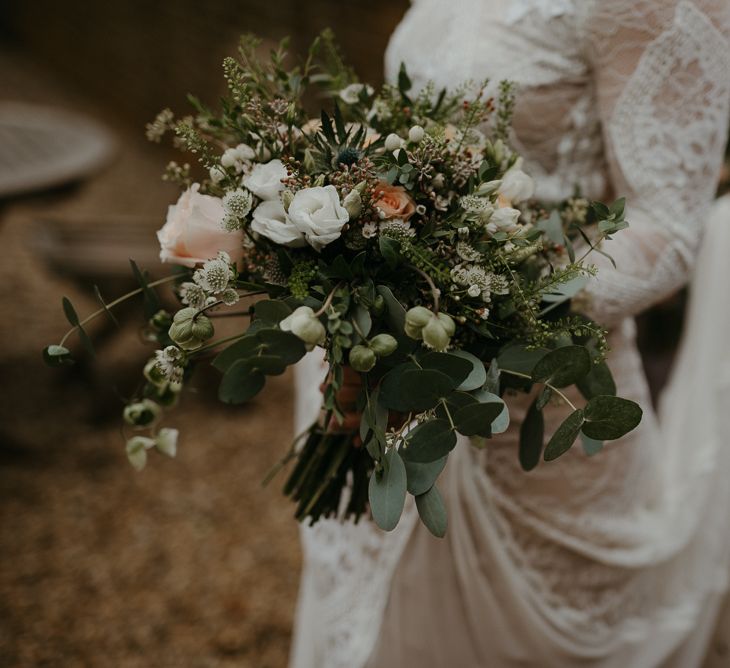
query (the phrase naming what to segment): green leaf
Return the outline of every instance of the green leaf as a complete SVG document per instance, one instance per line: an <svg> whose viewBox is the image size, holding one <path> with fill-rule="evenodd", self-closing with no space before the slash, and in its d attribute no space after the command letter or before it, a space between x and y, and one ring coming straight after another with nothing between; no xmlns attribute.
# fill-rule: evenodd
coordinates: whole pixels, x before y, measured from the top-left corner
<svg viewBox="0 0 730 668"><path fill-rule="evenodd" d="M397 450L393 448L386 453L383 469L379 472L375 472L371 475L369 483L369 501L372 515L375 522L380 528L386 531L390 531L396 527L401 516L405 502L407 483L405 466Z"/></svg>
<svg viewBox="0 0 730 668"><path fill-rule="evenodd" d="M452 356L460 357L468 361L472 366L470 373L456 389L467 392L475 390L482 387L487 382L487 372L483 362L473 354L462 350L455 350L448 353Z"/></svg>
<svg viewBox="0 0 730 668"><path fill-rule="evenodd" d="M500 369L509 370L530 375L536 365L549 351L544 348L529 349L525 346L521 344L510 344L502 349L497 358L498 365Z"/></svg>
<svg viewBox="0 0 730 668"><path fill-rule="evenodd" d="M434 407L440 399L453 391L455 384L451 378L440 371L425 369L405 368L401 365L387 374L384 378L381 386L380 401L387 408L401 412L421 412Z"/></svg>
<svg viewBox="0 0 730 668"><path fill-rule="evenodd" d="M406 446L399 451L404 460L423 463L433 462L445 456L455 447L457 440L456 435L447 421L442 419L433 419L420 424L410 431L406 437Z"/></svg>
<svg viewBox="0 0 730 668"><path fill-rule="evenodd" d="M528 471L533 469L537 466L542 451L544 440L544 420L542 412L537 406L537 399L535 399L530 406L522 423L520 429L519 452L519 460L523 470Z"/></svg>
<svg viewBox="0 0 730 668"><path fill-rule="evenodd" d="M397 241L388 237L380 236L379 239L379 248L382 255L386 262L387 266L391 269L395 269L400 260L400 243Z"/></svg>
<svg viewBox="0 0 730 668"><path fill-rule="evenodd" d="M584 451L587 456L593 456L602 450L604 445L602 441L596 440L586 436L581 430L581 434L580 434Z"/></svg>
<svg viewBox="0 0 730 668"><path fill-rule="evenodd" d="M535 226L544 233L547 238L555 244L560 245L563 243L563 232L562 219L558 211L554 210L547 219L540 220Z"/></svg>
<svg viewBox="0 0 730 668"><path fill-rule="evenodd" d="M640 423L643 413L641 408L633 401L613 396L602 395L592 398L585 406L585 423L583 430L584 434L590 438L601 441L618 439L634 429Z"/></svg>
<svg viewBox="0 0 730 668"><path fill-rule="evenodd" d="M544 456L545 461L551 461L561 456L571 448L584 424L584 410L578 409L571 413L568 417L558 428L548 443L545 449Z"/></svg>
<svg viewBox="0 0 730 668"><path fill-rule="evenodd" d="M536 399L535 403L537 410L541 410L547 405L551 398L553 394L553 390L548 386L544 386L542 390Z"/></svg>
<svg viewBox="0 0 730 668"><path fill-rule="evenodd" d="M498 395L483 389L472 395L481 403L498 403L502 406L502 410L499 414L493 421L491 425L491 431L493 435L503 433L508 429L510 422L510 417L509 410L506 404Z"/></svg>
<svg viewBox="0 0 730 668"><path fill-rule="evenodd" d="M141 271L134 260L130 259L130 263L134 277L142 289L144 304L144 314L147 319L152 318L161 308L158 296L154 290L149 287L146 274Z"/></svg>
<svg viewBox="0 0 730 668"><path fill-rule="evenodd" d="M62 299L62 304L65 316L70 324L74 327L78 327L80 322L77 314L71 302L65 295Z"/></svg>
<svg viewBox="0 0 730 668"><path fill-rule="evenodd" d="M542 301L550 303L558 303L566 301L576 295L586 286L588 281L586 277L582 275L578 275L566 282L550 286L549 291L540 295Z"/></svg>
<svg viewBox="0 0 730 668"><path fill-rule="evenodd" d="M590 372L592 363L589 352L583 346L571 345L558 348L548 353L537 362L531 374L534 382L547 383L559 388L574 384Z"/></svg>
<svg viewBox="0 0 730 668"><path fill-rule="evenodd" d="M254 313L256 318L264 321L271 325L276 325L293 312L291 306L280 300L259 300L254 306Z"/></svg>
<svg viewBox="0 0 730 668"><path fill-rule="evenodd" d="M256 369L267 375L279 375L285 372L287 365L283 359L274 355L258 355L246 360L252 369Z"/></svg>
<svg viewBox="0 0 730 668"><path fill-rule="evenodd" d="M47 365L52 366L58 366L66 364L73 364L74 362L68 349L62 346L56 345L48 345L43 351L43 358Z"/></svg>
<svg viewBox="0 0 730 668"><path fill-rule="evenodd" d="M423 523L430 532L435 536L439 538L444 538L447 528L447 513L441 496L437 489L434 485L430 490L423 494L416 497L416 504L419 515Z"/></svg>
<svg viewBox="0 0 730 668"><path fill-rule="evenodd" d="M500 387L500 368L497 359L493 359L490 363L487 373L487 377L484 385L484 389L492 394L499 395Z"/></svg>
<svg viewBox="0 0 730 668"><path fill-rule="evenodd" d="M448 457L446 456L431 462L416 462L404 459L407 475L407 486L408 492L415 496L426 493L433 485L445 467Z"/></svg>
<svg viewBox="0 0 730 668"><path fill-rule="evenodd" d="M372 319L368 309L361 305L357 305L354 312L354 319L360 331L360 334L364 337L368 336L372 327Z"/></svg>
<svg viewBox="0 0 730 668"><path fill-rule="evenodd" d="M391 290L386 286L380 285L375 289L384 299L387 312L387 320L392 332L397 338L405 336L404 330L406 311L402 304L396 299Z"/></svg>
<svg viewBox="0 0 730 668"><path fill-rule="evenodd" d="M465 381L472 371L472 363L468 360L456 355L450 353L434 352L429 352L417 361L423 368L439 371L451 378L454 387L458 386Z"/></svg>
<svg viewBox="0 0 730 668"><path fill-rule="evenodd" d="M410 90L412 86L412 82L407 73L405 63L402 62L399 69L398 78L398 88L401 93L406 93Z"/></svg>
<svg viewBox="0 0 730 668"><path fill-rule="evenodd" d="M295 335L290 332L283 331L276 329L263 329L256 332L255 336L258 341L264 345L266 354L274 355L283 359L287 365L293 364L300 360L305 354L306 350L304 342Z"/></svg>
<svg viewBox="0 0 730 668"><path fill-rule="evenodd" d="M212 366L222 372L224 372L237 361L241 359L246 359L254 355L262 349L263 345L256 337L248 335L226 348L216 356L212 363Z"/></svg>
<svg viewBox="0 0 730 668"><path fill-rule="evenodd" d="M616 396L616 385L609 367L603 360L597 364L593 364L590 372L582 379L576 383L577 386L582 395L588 400L600 395Z"/></svg>
<svg viewBox="0 0 730 668"><path fill-rule="evenodd" d="M219 387L218 396L222 402L232 404L240 404L250 400L264 387L265 382L265 378L264 374L257 370L252 370L247 360L241 360L232 365L224 374Z"/></svg>
<svg viewBox="0 0 730 668"><path fill-rule="evenodd" d="M120 326L118 321L114 314L108 307L102 295L98 286L94 284L93 288L94 288L95 295L102 306L104 310L112 322L116 327Z"/></svg>
<svg viewBox="0 0 730 668"><path fill-rule="evenodd" d="M478 403L465 406L454 412L452 418L454 422L456 430L464 436L482 436L486 437L491 436L491 424L502 412L505 405L501 402L493 402L491 403Z"/></svg>

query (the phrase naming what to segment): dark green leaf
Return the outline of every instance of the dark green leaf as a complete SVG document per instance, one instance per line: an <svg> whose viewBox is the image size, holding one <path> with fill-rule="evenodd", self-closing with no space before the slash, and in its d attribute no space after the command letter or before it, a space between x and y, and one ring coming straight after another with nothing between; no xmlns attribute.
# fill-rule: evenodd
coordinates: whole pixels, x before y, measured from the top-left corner
<svg viewBox="0 0 730 668"><path fill-rule="evenodd" d="M242 359L246 359L256 354L264 345L253 335L248 335L226 348L220 353L216 357L212 362L212 366L222 372L224 372L237 361Z"/></svg>
<svg viewBox="0 0 730 668"><path fill-rule="evenodd" d="M559 348L548 353L537 362L531 374L534 382L547 383L559 388L574 384L590 372L592 363L589 352L582 346L571 345Z"/></svg>
<svg viewBox="0 0 730 668"><path fill-rule="evenodd" d="M399 69L398 78L398 88L401 93L406 93L410 90L412 86L412 82L407 73L405 63L402 62Z"/></svg>
<svg viewBox="0 0 730 668"><path fill-rule="evenodd" d="M275 329L263 329L256 332L255 336L260 343L264 344L266 354L278 356L284 360L288 365L293 364L303 357L306 352L305 346L302 340L292 333Z"/></svg>
<svg viewBox="0 0 730 668"><path fill-rule="evenodd" d="M584 435L596 440L612 440L620 438L632 430L640 423L642 416L642 410L636 403L619 397L602 395L593 398L585 405L585 418L586 422L583 428Z"/></svg>
<svg viewBox="0 0 730 668"><path fill-rule="evenodd" d="M452 379L441 372L433 370L408 369L404 371L401 365L386 375L381 386L380 401L387 408L401 412L421 412L434 407L441 398L453 391L455 385Z"/></svg>
<svg viewBox="0 0 730 668"><path fill-rule="evenodd" d="M577 386L582 395L588 400L599 395L609 395L614 396L616 393L616 386L610 370L607 364L602 361L597 364L593 364L590 372L582 379L576 383Z"/></svg>
<svg viewBox="0 0 730 668"><path fill-rule="evenodd" d="M394 269L398 264L400 260L400 243L397 241L388 237L382 236L379 239L379 249L389 268Z"/></svg>
<svg viewBox="0 0 730 668"><path fill-rule="evenodd" d="M275 325L292 313L291 307L284 302L279 300L259 300L254 306L254 313L256 318L264 321L271 325Z"/></svg>
<svg viewBox="0 0 730 668"><path fill-rule="evenodd" d="M387 286L380 285L376 288L378 293L383 297L387 311L387 321L394 335L404 335L404 330L406 311L402 304L396 299L392 292Z"/></svg>
<svg viewBox="0 0 730 668"><path fill-rule="evenodd" d="M548 443L545 449L544 456L545 461L551 461L558 458L570 449L574 443L581 429L584 425L584 410L578 409L571 413L568 417L558 428Z"/></svg>
<svg viewBox="0 0 730 668"><path fill-rule="evenodd" d="M432 369L443 373L453 380L453 388L458 386L465 381L472 371L472 363L468 360L462 357L450 353L430 352L419 359L419 364L425 369Z"/></svg>
<svg viewBox="0 0 730 668"><path fill-rule="evenodd" d="M550 400L553 394L553 390L549 387L545 386L540 393L536 399L535 403L537 410L541 411L547 404Z"/></svg>
<svg viewBox="0 0 730 668"><path fill-rule="evenodd" d="M116 327L119 327L119 323L117 319L107 305L101 294L99 287L96 285L94 285L94 289L95 295L101 304L109 318Z"/></svg>
<svg viewBox="0 0 730 668"><path fill-rule="evenodd" d="M369 310L361 305L357 305L354 314L354 319L360 331L359 332L363 337L367 337L371 331L372 325L372 319Z"/></svg>
<svg viewBox="0 0 730 668"><path fill-rule="evenodd" d="M401 449L401 455L405 460L423 463L433 462L445 456L455 447L457 439L456 435L447 421L442 419L433 419L420 424L410 431L406 437L406 447Z"/></svg>
<svg viewBox="0 0 730 668"><path fill-rule="evenodd" d="M448 458L445 456L437 460L430 462L416 462L404 459L407 475L407 486L408 492L415 496L425 493L432 487L444 468Z"/></svg>
<svg viewBox="0 0 730 668"><path fill-rule="evenodd" d="M521 344L510 344L502 349L497 358L498 365L500 369L509 370L526 374L531 374L536 364L545 356L548 351L543 348L529 349L525 346Z"/></svg>
<svg viewBox="0 0 730 668"><path fill-rule="evenodd" d="M287 365L283 359L274 355L258 355L248 359L248 364L254 369L256 369L267 375L279 375L285 372Z"/></svg>
<svg viewBox="0 0 730 668"><path fill-rule="evenodd" d="M65 295L62 299L62 304L65 316L70 324L75 327L79 326L79 319L77 314L71 302Z"/></svg>
<svg viewBox="0 0 730 668"><path fill-rule="evenodd" d="M370 478L369 485L369 499L371 511L374 521L382 530L389 531L395 528L401 516L405 502L407 483L405 466L397 450L392 448L385 456L383 471L373 473Z"/></svg>
<svg viewBox="0 0 730 668"><path fill-rule="evenodd" d="M247 360L241 360L232 365L225 373L221 381L218 394L221 401L231 404L238 404L246 402L255 396L264 387L265 381L265 377L260 371L252 370Z"/></svg>
<svg viewBox="0 0 730 668"><path fill-rule="evenodd" d="M541 410L537 408L537 398L530 406L520 428L519 453L520 464L525 471L529 471L533 469L537 466L542 451L544 439L544 418Z"/></svg>
<svg viewBox="0 0 730 668"><path fill-rule="evenodd" d="M472 394L480 403L498 403L502 406L502 410L499 414L493 421L491 425L491 431L493 435L503 433L509 428L510 420L509 409L503 400L497 395L484 389L483 389Z"/></svg>
<svg viewBox="0 0 730 668"><path fill-rule="evenodd" d="M483 362L474 355L466 351L460 350L455 350L448 353L452 356L460 357L468 361L472 367L469 374L456 389L467 392L475 390L483 386L487 380L487 372Z"/></svg>
<svg viewBox="0 0 730 668"><path fill-rule="evenodd" d="M437 489L434 485L429 491L416 497L416 504L419 515L423 523L430 532L435 536L439 538L443 538L447 529L447 513L441 496Z"/></svg>
<svg viewBox="0 0 730 668"><path fill-rule="evenodd" d="M482 436L487 437L491 436L491 424L502 412L504 408L504 404L500 401L491 403L478 403L466 406L455 411L452 416L457 431L465 436Z"/></svg>

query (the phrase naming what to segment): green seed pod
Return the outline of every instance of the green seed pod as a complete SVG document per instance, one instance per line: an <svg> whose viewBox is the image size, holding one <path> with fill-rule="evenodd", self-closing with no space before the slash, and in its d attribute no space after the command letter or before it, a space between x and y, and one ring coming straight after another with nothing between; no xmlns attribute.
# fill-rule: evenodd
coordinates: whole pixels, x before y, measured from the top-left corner
<svg viewBox="0 0 730 668"><path fill-rule="evenodd" d="M192 321L198 312L196 308L188 307L182 309L175 314L173 318L173 323L183 323L187 322Z"/></svg>
<svg viewBox="0 0 730 668"><path fill-rule="evenodd" d="M440 319L434 316L431 320L422 330L423 341L425 345L437 351L442 351L446 349L450 341L450 337Z"/></svg>
<svg viewBox="0 0 730 668"><path fill-rule="evenodd" d="M428 309L422 306L417 306L410 309L406 314L406 324L407 324L413 327L423 327L430 321L434 314Z"/></svg>
<svg viewBox="0 0 730 668"><path fill-rule="evenodd" d="M398 345L397 340L389 334L385 333L381 333L372 338L369 342L369 346L375 353L379 357L384 357L390 355L397 349Z"/></svg>
<svg viewBox="0 0 730 668"><path fill-rule="evenodd" d="M214 328L209 318L203 315L199 315L194 321L192 327L192 335L197 339L204 341L210 339L214 334Z"/></svg>
<svg viewBox="0 0 730 668"><path fill-rule="evenodd" d="M453 336L456 328L453 319L449 316L443 313L439 313L437 317L443 326L446 332L449 337Z"/></svg>
<svg viewBox="0 0 730 668"><path fill-rule="evenodd" d="M168 332L169 337L182 348L182 344L190 340L193 336L192 329L193 331L193 324L192 320L187 320L183 322L174 322L171 326Z"/></svg>
<svg viewBox="0 0 730 668"><path fill-rule="evenodd" d="M358 218L362 210L362 199L359 192L356 190L352 190L343 200L342 205L348 212L350 220L354 220Z"/></svg>
<svg viewBox="0 0 730 668"><path fill-rule="evenodd" d="M382 314L385 306L385 301L382 295L378 294L375 298L373 302L373 306L376 314Z"/></svg>
<svg viewBox="0 0 730 668"><path fill-rule="evenodd" d="M158 367L156 359L153 358L148 361L143 370L143 374L147 381L156 387L162 387L166 386L168 382L167 380Z"/></svg>
<svg viewBox="0 0 730 668"><path fill-rule="evenodd" d="M368 372L375 366L377 359L375 352L366 346L362 345L356 345L351 350L349 354L349 361L350 365L355 371L362 372Z"/></svg>
<svg viewBox="0 0 730 668"><path fill-rule="evenodd" d="M142 401L133 403L126 406L123 413L123 417L126 423L133 426L142 428L152 425L158 419L162 412L160 406L150 399L143 399Z"/></svg>

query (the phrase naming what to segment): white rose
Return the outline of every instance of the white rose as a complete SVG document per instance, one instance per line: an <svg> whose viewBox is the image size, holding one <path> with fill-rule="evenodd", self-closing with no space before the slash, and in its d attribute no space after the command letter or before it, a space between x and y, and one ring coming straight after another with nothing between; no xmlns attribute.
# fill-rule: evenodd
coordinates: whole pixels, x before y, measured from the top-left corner
<svg viewBox="0 0 730 668"><path fill-rule="evenodd" d="M157 233L161 248L160 257L161 261L192 267L216 256L219 251L225 251L230 255L232 262L239 262L243 253L243 234L239 231L227 231L221 226L225 213L221 198L199 194L199 184L195 183L183 193L176 204L169 206L166 223Z"/></svg>
<svg viewBox="0 0 730 668"><path fill-rule="evenodd" d="M242 181L243 185L263 200L273 200L278 198L278 195L285 187L281 180L288 176L287 171L281 160L275 159L263 164L256 164L251 171Z"/></svg>
<svg viewBox="0 0 730 668"><path fill-rule="evenodd" d="M364 89L369 97L374 92L371 86L367 86L361 83L352 83L338 92L340 97L346 104L351 105L356 104L359 100L359 96Z"/></svg>
<svg viewBox="0 0 730 668"><path fill-rule="evenodd" d="M496 210L492 215L489 222L490 225L494 225L499 230L506 232L512 232L518 229L517 222L521 214L521 211L508 207L503 207Z"/></svg>
<svg viewBox="0 0 730 668"><path fill-rule="evenodd" d="M339 196L335 187L331 185L321 187L314 187L301 190L296 193L289 207L288 216L297 228L305 237L307 241L315 250L319 251L325 246L340 237L342 228L349 220L349 215L346 209L341 204Z"/></svg>
<svg viewBox="0 0 730 668"><path fill-rule="evenodd" d="M280 330L289 331L293 333L305 343L307 350L312 350L315 345L323 345L325 341L326 331L319 319L310 307L306 306L301 306L296 309L279 323Z"/></svg>
<svg viewBox="0 0 730 668"><path fill-rule="evenodd" d="M535 189L534 180L522 170L523 159L520 157L510 169L505 174L499 187L498 191L500 195L511 202L516 203L530 198L534 195Z"/></svg>
<svg viewBox="0 0 730 668"><path fill-rule="evenodd" d="M291 247L300 247L306 245L304 236L291 221L287 215L281 201L277 200L262 201L254 211L251 226L253 231L279 244Z"/></svg>

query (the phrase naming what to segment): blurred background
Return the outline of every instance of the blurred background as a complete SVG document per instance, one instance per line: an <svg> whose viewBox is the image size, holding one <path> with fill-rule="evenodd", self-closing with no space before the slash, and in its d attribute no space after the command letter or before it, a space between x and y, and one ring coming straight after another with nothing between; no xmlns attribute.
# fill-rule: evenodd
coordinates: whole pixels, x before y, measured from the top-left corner
<svg viewBox="0 0 730 668"><path fill-rule="evenodd" d="M286 664L300 563L297 529L289 503L279 495L280 481L263 490L260 480L287 448L291 435L291 376L273 377L257 400L243 408L221 406L201 390L217 382L215 373L198 373L195 392L188 392L170 420L183 434L176 460L154 458L143 473L135 473L127 462L119 429L122 396L131 389L150 349L141 343L134 317L120 329L100 318L91 329L102 358L55 371L44 367L39 351L66 331L59 301L66 294L82 314L98 308L93 285L108 299L133 287L127 259L131 257L153 274L162 274L154 235L178 191L159 177L172 152L144 140L144 126L165 105L183 114L188 91L213 102L224 88L220 65L242 32L258 32L267 48L284 35L292 35L291 52L303 52L317 32L328 26L336 31L346 57L365 80L379 83L386 40L407 7L407 0L355 2L286 0L119 2L3 0L0 4L0 249L0 420L0 666L179 667L278 667ZM681 294L641 318L640 328L644 360L655 391L664 381L681 327L683 300Z"/></svg>

